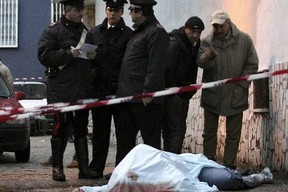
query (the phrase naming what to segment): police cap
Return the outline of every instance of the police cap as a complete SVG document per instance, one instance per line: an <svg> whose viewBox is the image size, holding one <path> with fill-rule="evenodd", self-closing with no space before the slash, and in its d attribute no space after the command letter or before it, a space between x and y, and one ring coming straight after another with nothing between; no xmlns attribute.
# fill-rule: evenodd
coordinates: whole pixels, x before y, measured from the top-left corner
<svg viewBox="0 0 288 192"><path fill-rule="evenodd" d="M115 8L120 8L124 6L124 4L128 3L127 0L104 0L102 1L106 2L106 6L108 7Z"/></svg>
<svg viewBox="0 0 288 192"><path fill-rule="evenodd" d="M81 9L81 10L84 9L84 0L53 0L53 3L61 3L65 6L69 5L76 8Z"/></svg>
<svg viewBox="0 0 288 192"><path fill-rule="evenodd" d="M157 4L158 3L154 0L130 0L130 3L133 4L143 6L153 6Z"/></svg>

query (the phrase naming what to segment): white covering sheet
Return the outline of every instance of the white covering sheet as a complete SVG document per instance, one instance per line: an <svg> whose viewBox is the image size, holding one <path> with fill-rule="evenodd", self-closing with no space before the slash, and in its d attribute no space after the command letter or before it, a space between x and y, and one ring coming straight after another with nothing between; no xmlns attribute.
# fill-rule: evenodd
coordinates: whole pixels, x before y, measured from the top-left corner
<svg viewBox="0 0 288 192"><path fill-rule="evenodd" d="M132 150L129 153L114 170L110 179L107 185L91 187L85 186L80 188L86 192L159 192L169 191L189 192L191 191L206 192L218 191L217 186L209 187L206 182L200 182L198 179L198 175L203 167L215 167L220 168L224 166L208 159L203 154L197 154L185 153L179 155L159 150L144 144L139 144Z"/></svg>

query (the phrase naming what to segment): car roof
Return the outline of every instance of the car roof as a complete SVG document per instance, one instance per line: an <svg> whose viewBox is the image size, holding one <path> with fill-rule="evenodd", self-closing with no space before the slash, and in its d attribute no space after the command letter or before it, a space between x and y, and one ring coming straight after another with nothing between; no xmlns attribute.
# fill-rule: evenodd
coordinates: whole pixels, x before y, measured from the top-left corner
<svg viewBox="0 0 288 192"><path fill-rule="evenodd" d="M36 81L15 81L14 84L46 84L44 82Z"/></svg>

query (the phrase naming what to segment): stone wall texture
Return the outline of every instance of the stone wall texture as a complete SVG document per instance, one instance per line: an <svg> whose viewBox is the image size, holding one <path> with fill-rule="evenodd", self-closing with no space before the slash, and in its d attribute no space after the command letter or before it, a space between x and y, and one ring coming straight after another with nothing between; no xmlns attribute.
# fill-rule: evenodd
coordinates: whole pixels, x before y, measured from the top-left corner
<svg viewBox="0 0 288 192"><path fill-rule="evenodd" d="M287 101L288 92L287 85L287 74L275 76L269 79L269 109L260 111L256 109L253 109L253 83L251 83L249 100L250 106L244 113L242 125L242 131L237 160L238 167L248 168L258 170L265 166L270 166L276 170L281 170L286 172L287 168L287 133L288 124ZM183 145L183 152L202 153L203 147L202 135L203 129L203 110L200 106L200 97L201 91L198 91L196 95L191 99L189 113L187 119L187 130L185 139ZM220 161L223 157L225 142L225 117L221 117L219 120L217 157ZM288 68L288 63L284 62L270 67L271 72Z"/></svg>

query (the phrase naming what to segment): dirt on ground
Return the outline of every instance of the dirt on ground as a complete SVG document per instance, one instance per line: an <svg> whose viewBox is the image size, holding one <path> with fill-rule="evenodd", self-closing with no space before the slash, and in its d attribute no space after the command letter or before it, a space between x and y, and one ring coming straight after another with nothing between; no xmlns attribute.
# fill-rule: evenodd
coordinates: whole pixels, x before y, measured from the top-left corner
<svg viewBox="0 0 288 192"><path fill-rule="evenodd" d="M73 143L68 143L67 147L64 154L64 170L66 177L66 182L60 182L52 180L52 171L51 166L43 166L41 163L45 161L50 157L51 153L50 140L51 136L43 136L31 137L31 154L29 162L25 163L20 163L16 162L15 157L13 153L4 152L0 157L0 192L60 192L65 191L70 192L74 189L83 186L89 186L102 185L107 184L108 181L105 179L78 179L78 168L66 168L67 164L70 163L75 152ZM107 174L112 172L114 168L115 151L112 145L108 157L104 174ZM92 144L89 141L88 146L90 154L90 161L91 159Z"/></svg>
<svg viewBox="0 0 288 192"><path fill-rule="evenodd" d="M1 172L0 181L0 192L17 192L21 191L30 192L44 192L49 191L54 192L66 191L73 191L73 189L83 186L89 186L102 185L107 184L107 180L103 178L104 179L99 179L95 180L91 179L87 180L88 179L78 179L78 169L69 169L65 170L65 174L68 181L63 182L53 181L51 178L51 168L41 169L27 169L23 168L20 172L11 172L9 171Z"/></svg>

